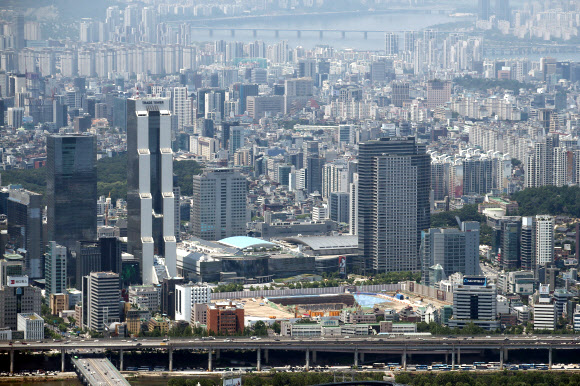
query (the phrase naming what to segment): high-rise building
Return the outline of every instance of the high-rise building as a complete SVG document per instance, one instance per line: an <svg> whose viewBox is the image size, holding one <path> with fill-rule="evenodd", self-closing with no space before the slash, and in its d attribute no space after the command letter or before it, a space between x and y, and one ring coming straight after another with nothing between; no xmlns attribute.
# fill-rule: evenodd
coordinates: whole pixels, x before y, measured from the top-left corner
<svg viewBox="0 0 580 386"><path fill-rule="evenodd" d="M192 309L195 304L199 304L210 303L211 297L211 287L204 285L199 285L189 283L191 284L175 285L175 320L190 321Z"/></svg>
<svg viewBox="0 0 580 386"><path fill-rule="evenodd" d="M427 107L430 109L434 109L445 104L450 101L451 97L451 81L434 80L430 80L427 84Z"/></svg>
<svg viewBox="0 0 580 386"><path fill-rule="evenodd" d="M67 264L67 251L65 247L59 245L53 241L49 241L45 257L45 289L47 294L60 294L66 292Z"/></svg>
<svg viewBox="0 0 580 386"><path fill-rule="evenodd" d="M425 145L417 144L414 137L388 137L359 144L358 171L358 219L359 253L366 263L366 269L371 269L376 272L405 271L419 271L419 253L421 238L421 231L428 229L430 222L430 157L426 153Z"/></svg>
<svg viewBox="0 0 580 386"><path fill-rule="evenodd" d="M510 7L509 0L496 0L495 3L495 14L497 19L500 20L510 21L511 19L511 11Z"/></svg>
<svg viewBox="0 0 580 386"><path fill-rule="evenodd" d="M12 286L8 285L0 288L0 328L9 327L13 330L17 330L17 315L21 313L32 313L41 314L42 297L40 288L29 286Z"/></svg>
<svg viewBox="0 0 580 386"><path fill-rule="evenodd" d="M240 126L231 126L230 129L230 135L228 143L229 151L230 154L234 154L238 148L243 147L244 143L244 127Z"/></svg>
<svg viewBox="0 0 580 386"><path fill-rule="evenodd" d="M19 12L14 14L13 22L14 46L15 49L18 50L25 48L25 26L24 15Z"/></svg>
<svg viewBox="0 0 580 386"><path fill-rule="evenodd" d="M24 262L24 272L31 278L37 279L43 277L43 271L42 256L43 252L42 237L42 195L14 186L9 189L9 196L6 201L6 210L8 221L8 234L11 242L15 249L22 249L26 251Z"/></svg>
<svg viewBox="0 0 580 386"><path fill-rule="evenodd" d="M350 198L348 193L342 192L331 192L328 199L329 205L329 217L330 219L339 223L349 223L349 208Z"/></svg>
<svg viewBox="0 0 580 386"><path fill-rule="evenodd" d="M83 303L83 312L86 306L86 319L84 323L89 329L100 333L109 327L110 323L119 321L119 303L120 299L119 284L119 275L112 272L92 272L83 282L83 297L86 297L88 303Z"/></svg>
<svg viewBox="0 0 580 386"><path fill-rule="evenodd" d="M403 82L393 82L391 84L392 94L391 101L394 106L398 107L402 107L404 101L410 100L409 83Z"/></svg>
<svg viewBox="0 0 580 386"><path fill-rule="evenodd" d="M96 158L97 148L96 139L93 135L55 134L47 136L47 186L46 190L47 202L47 227L48 235L47 239L65 247L69 250L74 250L77 240L95 240L97 235L97 181Z"/></svg>
<svg viewBox="0 0 580 386"><path fill-rule="evenodd" d="M541 266L554 261L554 229L555 221L552 216L542 215L537 215L534 219L535 243L535 258L536 270Z"/></svg>
<svg viewBox="0 0 580 386"><path fill-rule="evenodd" d="M101 272L101 250L98 241L86 240L81 240L76 243L75 250L75 287L78 289L82 289L82 278L88 275L92 272Z"/></svg>
<svg viewBox="0 0 580 386"><path fill-rule="evenodd" d="M521 223L514 221L507 222L502 222L501 241L501 252L500 265L505 270L511 270L519 268L520 264L520 255L521 249L520 245L521 231L520 229Z"/></svg>
<svg viewBox="0 0 580 386"><path fill-rule="evenodd" d="M477 15L479 20L488 20L490 16L490 0L478 0L478 11Z"/></svg>
<svg viewBox="0 0 580 386"><path fill-rule="evenodd" d="M399 50L399 36L397 33L391 32L387 32L385 35L385 51L387 56L394 56L398 54Z"/></svg>
<svg viewBox="0 0 580 386"><path fill-rule="evenodd" d="M175 87L173 90L173 114L177 115L178 125L178 131L184 131L184 126L192 124L193 120L193 110L192 101L188 98L187 87Z"/></svg>
<svg viewBox="0 0 580 386"><path fill-rule="evenodd" d="M127 104L128 191L127 196L128 226L128 252L133 254L141 263L142 284L151 284L155 282L154 265L154 255L163 255L170 276L176 276L176 241L174 231L174 210L175 200L173 192L173 153L171 149L171 115L169 111L169 100L160 98L146 98L142 99L128 99Z"/></svg>
<svg viewBox="0 0 580 386"><path fill-rule="evenodd" d="M521 235L520 244L520 251L521 269L529 271L535 271L535 237L534 224L533 217L522 217Z"/></svg>
<svg viewBox="0 0 580 386"><path fill-rule="evenodd" d="M247 180L238 170L220 169L209 170L200 175L193 176L193 192L191 218L192 231L194 236L207 240L218 240L228 237L245 235L248 218L246 202L247 194Z"/></svg>
<svg viewBox="0 0 580 386"><path fill-rule="evenodd" d="M445 276L448 277L457 272L467 275L473 276L479 274L479 222L463 222L460 230L453 228L446 229L432 228L423 234L422 239L422 282L426 285L432 286L436 284L429 281L429 268L435 265L440 265L443 269Z"/></svg>

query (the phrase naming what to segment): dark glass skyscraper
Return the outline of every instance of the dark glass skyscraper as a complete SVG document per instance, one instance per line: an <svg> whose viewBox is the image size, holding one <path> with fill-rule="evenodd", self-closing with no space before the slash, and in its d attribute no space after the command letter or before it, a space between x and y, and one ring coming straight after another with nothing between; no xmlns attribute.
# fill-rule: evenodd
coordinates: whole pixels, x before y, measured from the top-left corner
<svg viewBox="0 0 580 386"><path fill-rule="evenodd" d="M74 250L78 240L96 240L97 234L97 181L96 158L97 148L95 136L89 135L77 135L71 134L63 135L57 134L47 136L47 219L48 241L55 241L69 250Z"/></svg>
<svg viewBox="0 0 580 386"><path fill-rule="evenodd" d="M358 219L359 253L365 262L366 269L376 272L403 271L414 271L419 269L419 253L421 238L421 231L430 228L430 206L429 202L430 182L430 156L426 154L425 145L417 144L414 137L391 137L366 142L359 144L358 171L359 175L358 186Z"/></svg>

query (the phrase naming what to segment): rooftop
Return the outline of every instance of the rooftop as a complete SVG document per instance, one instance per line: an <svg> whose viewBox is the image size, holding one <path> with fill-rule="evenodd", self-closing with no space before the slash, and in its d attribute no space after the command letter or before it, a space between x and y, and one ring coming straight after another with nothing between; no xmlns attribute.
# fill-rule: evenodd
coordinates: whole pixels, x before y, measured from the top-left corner
<svg viewBox="0 0 580 386"><path fill-rule="evenodd" d="M234 237L229 237L218 241L218 243L231 247L242 249L249 248L259 248L261 247L268 248L276 246L276 245L270 242L261 239L245 236L232 236Z"/></svg>
<svg viewBox="0 0 580 386"><path fill-rule="evenodd" d="M301 236L287 238L286 240L289 241L307 246L314 250L343 249L352 249L358 247L358 236L354 235L345 235L341 236L319 236L299 237Z"/></svg>

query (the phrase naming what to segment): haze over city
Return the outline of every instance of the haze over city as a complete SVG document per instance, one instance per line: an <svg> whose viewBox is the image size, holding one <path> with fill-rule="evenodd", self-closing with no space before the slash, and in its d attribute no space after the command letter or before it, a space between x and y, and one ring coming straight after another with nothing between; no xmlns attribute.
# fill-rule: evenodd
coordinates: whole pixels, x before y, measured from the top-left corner
<svg viewBox="0 0 580 386"><path fill-rule="evenodd" d="M315 385L580 384L580 299L578 275L580 236L580 1L446 0L0 0L0 382L47 385Z"/></svg>

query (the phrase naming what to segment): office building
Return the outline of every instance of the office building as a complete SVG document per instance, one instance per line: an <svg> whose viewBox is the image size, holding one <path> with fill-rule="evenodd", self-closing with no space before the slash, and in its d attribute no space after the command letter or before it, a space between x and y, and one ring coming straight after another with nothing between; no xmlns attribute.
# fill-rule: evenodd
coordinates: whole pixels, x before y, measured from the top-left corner
<svg viewBox="0 0 580 386"><path fill-rule="evenodd" d="M76 242L75 253L75 286L78 290L82 288L82 278L89 275L92 272L101 272L101 250L98 241L84 240Z"/></svg>
<svg viewBox="0 0 580 386"><path fill-rule="evenodd" d="M417 144L414 137L388 137L359 144L358 171L358 217L359 255L366 261L366 268L378 272L403 271L416 271L420 269L419 254L421 238L421 231L428 229L430 222L430 157L426 153L425 145Z"/></svg>
<svg viewBox="0 0 580 386"><path fill-rule="evenodd" d="M132 305L138 309L143 310L148 310L152 313L158 312L160 308L161 298L161 287L158 285L137 285L129 287L129 301Z"/></svg>
<svg viewBox="0 0 580 386"><path fill-rule="evenodd" d="M201 175L193 176L193 191L191 217L191 223L193 235L206 240L218 240L233 236L241 236L246 234L246 224L248 217L246 202L247 194L247 180L236 170L224 168L204 171Z"/></svg>
<svg viewBox="0 0 580 386"><path fill-rule="evenodd" d="M491 11L490 10L490 0L478 0L478 9L477 15L479 20L488 20L490 16Z"/></svg>
<svg viewBox="0 0 580 386"><path fill-rule="evenodd" d="M24 116L24 108L20 107L9 107L7 110L7 125L12 128L17 129L21 127L22 125L23 120Z"/></svg>
<svg viewBox="0 0 580 386"><path fill-rule="evenodd" d="M48 244L45 256L45 286L46 294L61 294L66 292L67 264L67 252L66 247L61 246L51 240Z"/></svg>
<svg viewBox="0 0 580 386"><path fill-rule="evenodd" d="M87 279L83 281L83 297L86 297L87 302L83 304L83 310L86 306L86 319L85 323L88 329L101 333L113 322L119 322L119 303L120 299L119 286L119 275L111 272L93 272L89 275L84 277Z"/></svg>
<svg viewBox="0 0 580 386"><path fill-rule="evenodd" d="M444 229L436 228L432 228L423 233L421 249L422 255L422 283L429 286L433 286L437 283L430 281L429 269L437 264L443 268L444 276L448 277L457 272L470 276L475 276L479 275L479 222L463 222L460 230L453 228Z"/></svg>
<svg viewBox="0 0 580 386"><path fill-rule="evenodd" d="M522 217L521 231L520 246L520 257L521 269L529 271L535 271L535 242L534 217Z"/></svg>
<svg viewBox="0 0 580 386"><path fill-rule="evenodd" d="M0 262L0 287L4 286L9 285L8 277L23 277L24 272L24 268L23 264L24 260L22 256L18 254L4 254ZM28 278L25 279L28 280Z"/></svg>
<svg viewBox="0 0 580 386"><path fill-rule="evenodd" d="M483 277L469 277L465 276L462 283L456 287L453 292L453 316L448 322L449 328L462 328L469 323L473 323L489 331L492 331L500 327L500 323L497 319L497 291L495 285L487 283L487 279Z"/></svg>
<svg viewBox="0 0 580 386"><path fill-rule="evenodd" d="M121 246L121 241L116 237L100 237L98 241L100 248L100 267L99 271L110 272L121 274L122 253Z"/></svg>
<svg viewBox="0 0 580 386"><path fill-rule="evenodd" d="M540 285L540 287L536 294L534 294L533 312L534 316L534 330L546 330L553 331L556 327L558 315L556 311L556 304L553 297L550 294L550 285Z"/></svg>
<svg viewBox="0 0 580 386"><path fill-rule="evenodd" d="M161 312L166 315L172 319L175 319L175 289L176 285L185 283L185 279L181 277L165 278L161 284Z"/></svg>
<svg viewBox="0 0 580 386"><path fill-rule="evenodd" d="M170 276L176 276L176 242L174 230L174 210L175 200L173 192L173 153L171 149L171 118L168 99L156 98L128 99L127 104L128 187L127 200L128 224L127 228L128 244L128 252L134 255L141 263L141 276L143 284L151 284L157 281L154 271L154 254L163 256Z"/></svg>
<svg viewBox="0 0 580 386"><path fill-rule="evenodd" d="M434 109L440 106L444 105L451 100L451 81L434 80L430 80L427 84L427 107L430 109Z"/></svg>
<svg viewBox="0 0 580 386"><path fill-rule="evenodd" d="M230 154L234 154L238 149L244 146L244 127L240 126L230 126L230 132L228 144L228 149Z"/></svg>
<svg viewBox="0 0 580 386"><path fill-rule="evenodd" d="M27 279L25 283L20 284L20 282L12 284L10 283L0 289L0 328L5 327L9 327L15 331L17 328L17 315L21 313L32 313L41 314L41 306L42 302L41 289L27 285Z"/></svg>
<svg viewBox="0 0 580 386"><path fill-rule="evenodd" d="M47 186L46 190L47 214L47 239L65 247L69 250L74 250L77 241L97 239L97 181L96 158L97 149L96 138L91 135L55 134L47 136Z"/></svg>
<svg viewBox="0 0 580 386"><path fill-rule="evenodd" d="M266 116L275 116L280 113L284 113L284 97L280 95L275 95L273 96L248 96L246 99L246 110L248 115L256 122L260 119Z"/></svg>
<svg viewBox="0 0 580 386"><path fill-rule="evenodd" d="M24 340L31 340L35 341L44 339L44 319L36 313L18 313L17 320L17 325L18 331L24 331Z"/></svg>
<svg viewBox="0 0 580 386"><path fill-rule="evenodd" d="M500 265L505 270L510 270L517 269L520 265L520 258L521 248L520 244L521 232L520 228L522 223L515 221L501 222L501 244Z"/></svg>
<svg viewBox="0 0 580 386"><path fill-rule="evenodd" d="M69 295L66 293L60 293L56 294L52 293L49 298L49 305L52 315L57 316L62 311L69 309Z"/></svg>
<svg viewBox="0 0 580 386"><path fill-rule="evenodd" d="M23 189L18 186L10 186L8 193L9 195L6 201L6 211L8 222L8 236L15 250L25 250L24 261L24 271L30 278L37 279L43 277L43 268L42 223L42 195Z"/></svg>
<svg viewBox="0 0 580 386"><path fill-rule="evenodd" d="M207 330L215 334L219 333L223 334L232 335L243 331L244 327L244 308L238 304L234 304L230 303L213 303L208 305L206 314L207 324Z"/></svg>
<svg viewBox="0 0 580 386"><path fill-rule="evenodd" d="M190 283L190 284L175 285L175 320L190 321L193 308L195 304L202 304L209 303L211 299L211 288L206 285L199 285Z"/></svg>
<svg viewBox="0 0 580 386"><path fill-rule="evenodd" d="M313 95L313 83L312 78L295 78L285 80L284 105L284 113L289 114L301 110L312 97Z"/></svg>
<svg viewBox="0 0 580 386"><path fill-rule="evenodd" d="M329 203L329 218L333 221L340 223L349 223L349 209L350 197L348 193L340 192L334 192L330 193L328 201Z"/></svg>
<svg viewBox="0 0 580 386"><path fill-rule="evenodd" d="M404 102L410 100L409 83L403 82L392 82L391 85L392 93L391 98L391 102L394 106L398 107L402 107Z"/></svg>

